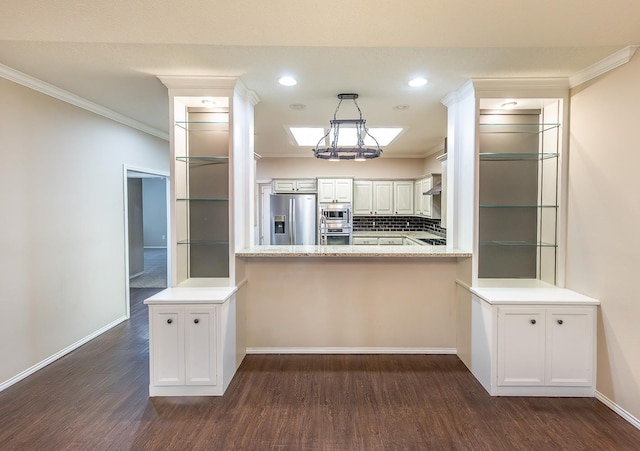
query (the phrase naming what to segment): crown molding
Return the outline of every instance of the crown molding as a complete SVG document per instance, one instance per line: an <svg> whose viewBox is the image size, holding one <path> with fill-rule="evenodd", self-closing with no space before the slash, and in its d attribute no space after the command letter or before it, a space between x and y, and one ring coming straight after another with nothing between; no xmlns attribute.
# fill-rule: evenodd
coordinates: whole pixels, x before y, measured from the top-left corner
<svg viewBox="0 0 640 451"><path fill-rule="evenodd" d="M639 46L627 46L596 63L575 73L575 74L569 77L570 88L576 87L618 67L629 62L634 55Z"/></svg>
<svg viewBox="0 0 640 451"><path fill-rule="evenodd" d="M560 77L546 78L543 77L539 78L475 78L471 80L478 98L483 97L502 97L506 96L513 97L527 97L543 95L544 96L554 95L553 92L559 93L568 91L569 87L569 79L566 77Z"/></svg>
<svg viewBox="0 0 640 451"><path fill-rule="evenodd" d="M252 90L249 90L247 93L247 98L251 104L253 106L257 105L260 101L260 99L256 92Z"/></svg>
<svg viewBox="0 0 640 451"><path fill-rule="evenodd" d="M104 117L127 126L167 141L169 140L169 134L160 130L109 109L70 92L26 74L4 65L0 64L0 77L16 83L49 96Z"/></svg>
<svg viewBox="0 0 640 451"><path fill-rule="evenodd" d="M471 79L464 83L464 84L454 91L450 93L441 100L441 103L446 106L449 107L462 99L466 98L468 95L473 93L474 89L474 85Z"/></svg>

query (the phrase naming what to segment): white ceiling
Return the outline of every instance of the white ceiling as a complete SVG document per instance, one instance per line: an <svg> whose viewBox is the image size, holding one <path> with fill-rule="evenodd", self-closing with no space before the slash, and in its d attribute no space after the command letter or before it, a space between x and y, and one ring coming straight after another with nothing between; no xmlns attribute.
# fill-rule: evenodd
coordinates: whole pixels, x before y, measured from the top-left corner
<svg viewBox="0 0 640 451"><path fill-rule="evenodd" d="M256 152L264 156L294 155L312 156L310 149L294 147L285 126L327 126L337 104L336 93L359 92L358 102L369 127L401 126L407 129L385 152L385 157L420 156L439 150L446 132L446 110L439 100L472 77L567 77L628 45L640 44L640 2L635 0L539 0L532 2L493 0L399 0L322 0L237 0L162 2L155 0L78 0L74 1L4 0L0 3L0 63L52 84L165 132L168 128L168 103L166 89L155 75L206 75L237 76L262 99L256 107ZM299 84L289 89L278 85L276 80L285 73L297 77ZM409 88L405 82L419 74L431 81L422 88ZM307 105L302 111L288 108L293 103ZM399 112L391 107L404 104L410 107Z"/></svg>

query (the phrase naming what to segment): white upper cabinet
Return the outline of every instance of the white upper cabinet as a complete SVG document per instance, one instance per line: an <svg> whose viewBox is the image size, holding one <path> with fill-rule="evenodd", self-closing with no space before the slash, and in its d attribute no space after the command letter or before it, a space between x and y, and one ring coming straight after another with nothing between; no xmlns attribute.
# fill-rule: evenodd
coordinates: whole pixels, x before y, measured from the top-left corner
<svg viewBox="0 0 640 451"><path fill-rule="evenodd" d="M318 179L317 185L318 193L318 203L353 203L353 179Z"/></svg>
<svg viewBox="0 0 640 451"><path fill-rule="evenodd" d="M397 215L414 215L414 207L413 203L414 199L414 181L393 181L394 197L394 213Z"/></svg>
<svg viewBox="0 0 640 451"><path fill-rule="evenodd" d="M353 204L353 215L373 215L373 182L364 180L355 180L353 186L354 191L353 196L354 199Z"/></svg>
<svg viewBox="0 0 640 451"><path fill-rule="evenodd" d="M316 183L316 179L277 179L273 181L273 191L276 193L315 193L317 189Z"/></svg>
<svg viewBox="0 0 640 451"><path fill-rule="evenodd" d="M393 181L373 181L373 208L374 206L373 214L380 215L393 215Z"/></svg>

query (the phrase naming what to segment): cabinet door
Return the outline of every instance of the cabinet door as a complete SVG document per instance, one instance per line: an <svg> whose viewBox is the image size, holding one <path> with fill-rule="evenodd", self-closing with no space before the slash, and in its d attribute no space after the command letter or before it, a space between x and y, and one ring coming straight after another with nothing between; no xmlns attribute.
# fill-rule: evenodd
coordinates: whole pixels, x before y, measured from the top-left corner
<svg viewBox="0 0 640 451"><path fill-rule="evenodd" d="M353 181L350 179L336 179L335 182L335 196L336 202L341 203L352 203L353 197L352 193L353 189Z"/></svg>
<svg viewBox="0 0 640 451"><path fill-rule="evenodd" d="M152 371L152 385L162 386L173 385L183 385L185 380L184 351L184 311L179 307L155 307L150 307L150 355Z"/></svg>
<svg viewBox="0 0 640 451"><path fill-rule="evenodd" d="M393 181L375 181L373 184L373 198L374 214L381 215L393 215Z"/></svg>
<svg viewBox="0 0 640 451"><path fill-rule="evenodd" d="M498 312L497 363L497 385L514 385L518 386L537 385L543 385L545 380L545 308L531 308L501 307Z"/></svg>
<svg viewBox="0 0 640 451"><path fill-rule="evenodd" d="M373 185L371 181L357 180L353 182L353 215L369 215L373 214Z"/></svg>
<svg viewBox="0 0 640 451"><path fill-rule="evenodd" d="M274 192L279 193L290 193L295 192L296 186L296 181L292 180L274 180L273 184L273 188Z"/></svg>
<svg viewBox="0 0 640 451"><path fill-rule="evenodd" d="M416 215L420 215L423 213L422 208L422 182L420 181L415 181L414 184L414 211Z"/></svg>
<svg viewBox="0 0 640 451"><path fill-rule="evenodd" d="M336 198L335 187L335 179L318 179L318 203L330 203L334 202Z"/></svg>
<svg viewBox="0 0 640 451"><path fill-rule="evenodd" d="M433 187L433 183L432 178L426 178L421 181L422 189L422 212L424 216L431 217L432 215L432 200L433 200L431 195L424 195L424 193L428 191Z"/></svg>
<svg viewBox="0 0 640 451"><path fill-rule="evenodd" d="M399 181L393 182L394 192L394 210L396 215L413 215L414 183L411 181Z"/></svg>
<svg viewBox="0 0 640 451"><path fill-rule="evenodd" d="M594 332L595 328L593 307L576 307L572 308L547 308L547 340L546 349L547 355L546 374L547 384L551 385L590 386L593 382L594 348Z"/></svg>
<svg viewBox="0 0 640 451"><path fill-rule="evenodd" d="M216 307L206 306L200 307L190 307L185 309L185 376L187 385L215 385L217 380L216 375L216 334L217 330L216 313Z"/></svg>
<svg viewBox="0 0 640 451"><path fill-rule="evenodd" d="M308 179L310 180L298 180L296 183L296 192L305 193L315 193L317 189L316 182L316 180Z"/></svg>

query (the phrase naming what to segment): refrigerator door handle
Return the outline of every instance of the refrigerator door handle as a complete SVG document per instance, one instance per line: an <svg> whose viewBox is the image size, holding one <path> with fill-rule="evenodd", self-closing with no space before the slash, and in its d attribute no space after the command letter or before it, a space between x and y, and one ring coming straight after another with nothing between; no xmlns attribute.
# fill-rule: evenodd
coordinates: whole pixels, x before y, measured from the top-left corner
<svg viewBox="0 0 640 451"><path fill-rule="evenodd" d="M290 217L291 244L297 244L296 241L296 220L295 215L296 211L295 207L295 198L291 198L293 199L290 199L290 213L289 217Z"/></svg>

